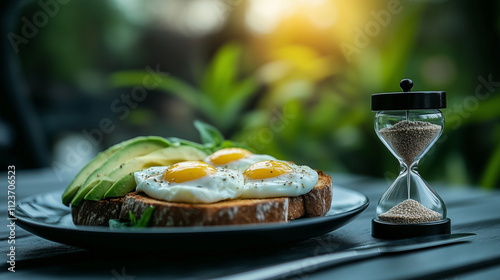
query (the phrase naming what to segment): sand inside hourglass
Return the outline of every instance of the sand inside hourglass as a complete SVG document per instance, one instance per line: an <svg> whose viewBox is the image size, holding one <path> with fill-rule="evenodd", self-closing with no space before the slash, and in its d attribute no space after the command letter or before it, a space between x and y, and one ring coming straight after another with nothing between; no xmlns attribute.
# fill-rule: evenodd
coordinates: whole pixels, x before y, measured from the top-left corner
<svg viewBox="0 0 500 280"><path fill-rule="evenodd" d="M417 201L412 199L407 199L392 208L388 211L380 215L379 214L379 219L383 221L394 223L410 224L417 223L423 223L437 221L441 219L441 214L435 211L429 209Z"/></svg>
<svg viewBox="0 0 500 280"><path fill-rule="evenodd" d="M379 134L387 141L392 148L402 159L409 168L417 156L420 156L441 130L441 126L427 122L419 121L411 121L403 120L390 127L381 129L379 130Z"/></svg>

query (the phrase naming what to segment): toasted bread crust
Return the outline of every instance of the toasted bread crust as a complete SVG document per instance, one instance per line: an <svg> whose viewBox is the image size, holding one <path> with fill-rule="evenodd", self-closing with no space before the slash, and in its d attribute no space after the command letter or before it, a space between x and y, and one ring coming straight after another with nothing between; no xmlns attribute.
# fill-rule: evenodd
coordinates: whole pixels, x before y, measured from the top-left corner
<svg viewBox="0 0 500 280"><path fill-rule="evenodd" d="M98 225L107 226L109 219L119 219L128 220L129 210L135 217L141 217L145 209L151 206L155 207L149 226L157 227L174 226L202 226L243 224L277 222L285 222L303 217L309 217L324 216L330 209L332 198L332 178L321 171L317 171L319 176L318 182L309 193L296 197L285 197L258 199L245 199L231 200L208 204L177 203L158 200L150 197L144 193L132 192L121 198L115 199L107 199L95 202L85 200L80 207L72 207L73 222L77 225Z"/></svg>
<svg viewBox="0 0 500 280"><path fill-rule="evenodd" d="M225 201L209 204L199 204L179 203L163 201L152 198L144 193L133 192L126 195L120 214L120 219L128 219L130 210L136 217L140 217L145 209L149 207L155 207L153 217L150 221L149 226L155 227L174 226L199 226L222 225L242 224L266 222L286 222L288 215L288 198L259 199L248 199Z"/></svg>
<svg viewBox="0 0 500 280"><path fill-rule="evenodd" d="M319 176L319 180L315 187L307 194L303 195L305 212L304 217L312 217L323 216L327 214L330 209L332 201L332 178L321 171L317 171Z"/></svg>
<svg viewBox="0 0 500 280"><path fill-rule="evenodd" d="M79 206L72 206L72 215L73 221L75 225L102 226L108 226L109 219L115 219L119 216L123 202L125 201L125 197L118 198L106 199L98 201L92 201L86 200Z"/></svg>
<svg viewBox="0 0 500 280"><path fill-rule="evenodd" d="M303 196L299 196L295 197L289 197L288 200L288 220L290 221L304 216L305 215L305 211L304 202Z"/></svg>

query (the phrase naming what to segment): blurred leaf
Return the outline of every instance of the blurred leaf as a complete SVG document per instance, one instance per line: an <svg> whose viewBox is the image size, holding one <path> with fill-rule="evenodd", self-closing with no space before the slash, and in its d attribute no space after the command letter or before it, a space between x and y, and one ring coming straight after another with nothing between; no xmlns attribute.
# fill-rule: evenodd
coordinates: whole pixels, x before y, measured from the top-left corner
<svg viewBox="0 0 500 280"><path fill-rule="evenodd" d="M341 119L342 109L343 103L338 96L334 95L335 94L323 93L318 103L315 107L310 114L309 119L310 126L312 130L318 133L323 134L326 132L331 131L337 128L338 121Z"/></svg>
<svg viewBox="0 0 500 280"><path fill-rule="evenodd" d="M233 123L244 107L249 98L256 92L257 88L257 83L253 77L250 77L238 84L236 86L232 92L227 101L222 111L215 115L218 117L218 121L224 128L229 126Z"/></svg>
<svg viewBox="0 0 500 280"><path fill-rule="evenodd" d="M202 151L211 152L210 150L207 150L207 147L201 144L191 141L175 137L169 137L165 138L170 142L171 142L172 146L179 146L184 145L189 146L202 150Z"/></svg>
<svg viewBox="0 0 500 280"><path fill-rule="evenodd" d="M344 113L342 118L339 122L338 125L339 127L346 126L356 126L364 123L367 118L368 113L367 113L365 109L361 107L353 107L348 110L348 111Z"/></svg>
<svg viewBox="0 0 500 280"><path fill-rule="evenodd" d="M492 156L487 165L487 168L480 182L481 186L487 189L493 189L498 186L494 183L498 183L500 176L499 172L500 168L500 144L497 144L497 146Z"/></svg>
<svg viewBox="0 0 500 280"><path fill-rule="evenodd" d="M274 60L273 63L280 62L288 66L284 69L288 69L284 79L305 79L309 81L317 81L333 74L334 65L329 57L323 57L314 49L305 45L293 44L278 49L274 52L272 54Z"/></svg>
<svg viewBox="0 0 500 280"><path fill-rule="evenodd" d="M202 144L188 140L183 139L175 137L167 137L166 139L174 146L180 146L184 145L196 148L205 152L209 154L223 148L234 147L238 147L245 148L246 146L245 144L224 139L224 137L219 130L215 127L211 125L195 119L194 126L199 132Z"/></svg>
<svg viewBox="0 0 500 280"><path fill-rule="evenodd" d="M154 119L153 113L149 110L144 109L140 108L134 108L136 109L130 111L130 116L125 120L131 124L136 125L146 125L151 123L155 120Z"/></svg>
<svg viewBox="0 0 500 280"><path fill-rule="evenodd" d="M307 119L305 110L304 105L301 100L295 99L293 100L289 100L283 107L282 112L286 112L286 116L287 115L291 117L288 117L286 122L283 122L283 128L279 131L281 138L285 141L290 141L295 143L300 135L305 133L304 128L307 127Z"/></svg>
<svg viewBox="0 0 500 280"><path fill-rule="evenodd" d="M211 100L212 105L210 109L209 115L216 124L224 130L228 129L236 123L246 102L256 91L258 86L257 82L254 77L249 77L241 81L238 80L239 66L239 61L242 53L242 49L240 45L233 43L228 43L219 49L210 63L202 78L200 88Z"/></svg>
<svg viewBox="0 0 500 280"><path fill-rule="evenodd" d="M444 161L444 174L446 178L446 182L450 184L459 184L457 185L463 184L468 181L468 176L467 167L466 163L462 154L458 153L448 152L447 156L443 158L434 158L434 160ZM423 158L423 162L422 166L428 166L426 167L436 168L432 164L433 157L431 155L427 155ZM457 147L453 147L455 148L450 151L456 151ZM428 161L431 164L427 164Z"/></svg>
<svg viewBox="0 0 500 280"><path fill-rule="evenodd" d="M232 88L238 73L238 60L241 54L241 47L233 43L228 43L219 49L210 63L202 79L200 88L212 98L216 106L223 107L228 102L228 98L231 93L229 89Z"/></svg>
<svg viewBox="0 0 500 280"><path fill-rule="evenodd" d="M500 94L495 96L490 96L489 98L479 102L477 109L470 112L470 116L468 118L464 118L464 124L478 122L482 122L486 121L500 118ZM465 98L464 101L465 104Z"/></svg>
<svg viewBox="0 0 500 280"><path fill-rule="evenodd" d="M315 89L315 84L308 80L294 79L295 80L284 81L272 86L268 93L259 100L259 107L267 109L273 109L271 108L281 107L291 100L306 100L312 97L314 93Z"/></svg>
<svg viewBox="0 0 500 280"><path fill-rule="evenodd" d="M195 88L179 79L165 74L150 73L146 71L121 71L111 74L110 81L112 87L122 87L143 86L146 80L152 80L159 81L155 88L168 92L172 94L194 107L197 108L207 115L211 113L210 107L212 106L212 101L208 99L204 94Z"/></svg>
<svg viewBox="0 0 500 280"><path fill-rule="evenodd" d="M500 99L500 95L496 96L492 96L478 103L478 106L472 110L467 110L465 104L466 104L466 100L469 96L465 97L461 102L448 105L448 110L442 110L448 125L445 125L445 131L461 131L464 127L500 119ZM491 170L489 166L486 166L487 170ZM482 182L487 179L483 177ZM482 175L488 177L491 175Z"/></svg>
<svg viewBox="0 0 500 280"><path fill-rule="evenodd" d="M222 144L217 148L221 149L235 147L241 148L249 150L250 149L248 145L245 143L241 142L237 142L229 140L224 140Z"/></svg>
<svg viewBox="0 0 500 280"><path fill-rule="evenodd" d="M139 86L145 86L145 80L154 80L159 82L155 88L169 93L179 98L200 111L218 127L222 130L226 131L238 122L243 109L246 103L251 96L257 92L258 84L255 78L251 76L241 81L238 78L239 66L238 64L242 51L240 46L232 42L221 47L217 52L203 75L200 88L196 88L177 78L164 74L150 73L147 71L122 71L113 74L110 79L112 87Z"/></svg>
<svg viewBox="0 0 500 280"><path fill-rule="evenodd" d="M224 138L223 136L218 129L213 126L203 122L197 120L193 123L200 134L201 140L204 145L213 145L215 148L223 144Z"/></svg>

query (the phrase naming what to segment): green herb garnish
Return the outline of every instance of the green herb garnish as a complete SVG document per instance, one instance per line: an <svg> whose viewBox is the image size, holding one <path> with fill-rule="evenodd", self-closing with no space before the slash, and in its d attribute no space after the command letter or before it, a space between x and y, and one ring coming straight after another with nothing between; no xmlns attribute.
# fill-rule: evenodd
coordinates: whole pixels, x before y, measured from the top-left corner
<svg viewBox="0 0 500 280"><path fill-rule="evenodd" d="M130 221L126 222L123 222L118 219L110 219L109 221L109 225L110 229L143 228L147 227L148 224L151 218L152 214L154 210L154 207L148 207L143 213L140 219L136 220L138 219L133 215L131 211L129 211L129 217Z"/></svg>
<svg viewBox="0 0 500 280"><path fill-rule="evenodd" d="M243 148L248 149L244 144L225 139L221 132L215 127L211 125L198 120L194 120L194 126L199 132L202 144L195 142L175 137L167 137L166 139L171 142L173 146L179 146L184 145L193 147L203 151L210 154L216 151L224 148L235 147Z"/></svg>

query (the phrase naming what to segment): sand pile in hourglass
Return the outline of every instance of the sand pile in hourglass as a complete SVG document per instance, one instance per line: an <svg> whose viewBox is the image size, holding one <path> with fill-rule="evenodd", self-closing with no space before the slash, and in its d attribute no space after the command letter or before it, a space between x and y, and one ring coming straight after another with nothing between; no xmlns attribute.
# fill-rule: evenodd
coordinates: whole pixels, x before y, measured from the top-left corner
<svg viewBox="0 0 500 280"><path fill-rule="evenodd" d="M409 168L417 156L420 156L441 130L441 126L427 122L419 121L411 121L403 120L390 127L381 129L379 130L379 134L385 139L392 148L402 159Z"/></svg>
<svg viewBox="0 0 500 280"><path fill-rule="evenodd" d="M419 202L412 199L407 199L389 210L385 213L379 215L379 219L383 221L394 223L401 223L405 224L416 223L424 223L428 222L437 221L441 218L441 214L435 211L431 210L427 208Z"/></svg>

